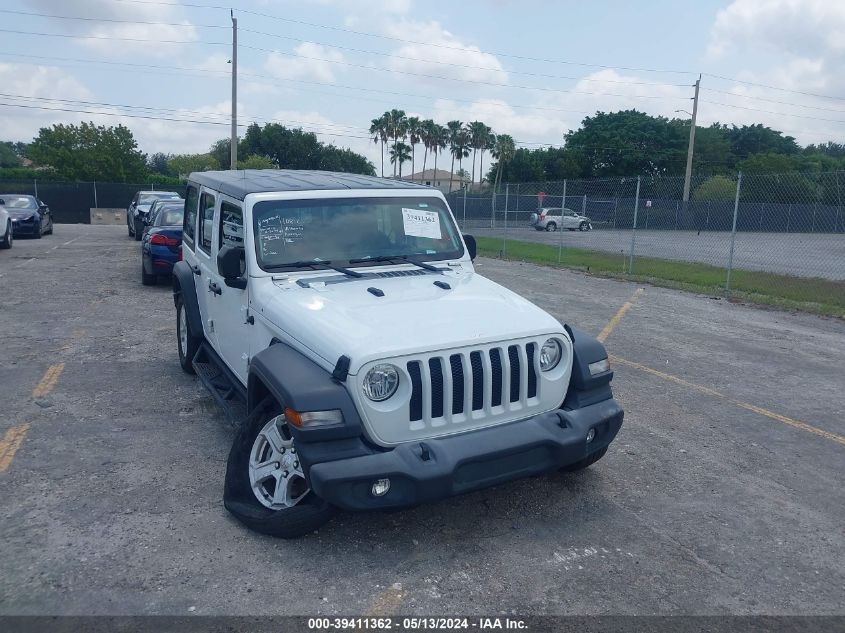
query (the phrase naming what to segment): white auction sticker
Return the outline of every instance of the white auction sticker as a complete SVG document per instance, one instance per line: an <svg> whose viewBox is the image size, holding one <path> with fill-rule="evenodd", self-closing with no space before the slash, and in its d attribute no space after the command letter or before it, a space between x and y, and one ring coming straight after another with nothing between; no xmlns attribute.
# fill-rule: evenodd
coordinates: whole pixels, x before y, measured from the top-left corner
<svg viewBox="0 0 845 633"><path fill-rule="evenodd" d="M404 208L402 210L405 235L419 237L441 240L441 232L439 214L437 211L432 211Z"/></svg>

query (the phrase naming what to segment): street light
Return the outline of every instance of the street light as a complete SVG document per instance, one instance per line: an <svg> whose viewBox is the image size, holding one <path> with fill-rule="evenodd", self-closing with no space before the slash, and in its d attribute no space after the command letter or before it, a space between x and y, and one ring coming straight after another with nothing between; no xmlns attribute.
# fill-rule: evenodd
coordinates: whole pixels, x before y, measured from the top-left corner
<svg viewBox="0 0 845 633"><path fill-rule="evenodd" d="M677 109L679 110L674 110L675 113L683 112L691 116L691 117L693 116L691 112L681 109Z"/></svg>

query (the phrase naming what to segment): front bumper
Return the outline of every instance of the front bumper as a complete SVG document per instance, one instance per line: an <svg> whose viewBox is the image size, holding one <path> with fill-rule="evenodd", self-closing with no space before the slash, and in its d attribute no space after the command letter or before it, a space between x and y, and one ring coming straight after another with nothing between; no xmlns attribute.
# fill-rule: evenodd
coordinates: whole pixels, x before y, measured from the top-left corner
<svg viewBox="0 0 845 633"><path fill-rule="evenodd" d="M36 221L29 221L12 219L12 229L14 236L27 235L37 235L40 231L40 222Z"/></svg>
<svg viewBox="0 0 845 633"><path fill-rule="evenodd" d="M403 444L389 451L312 464L309 470L310 484L316 495L337 506L349 510L401 507L427 502L556 469L572 464L605 447L614 439L621 426L624 413L613 398L575 410L557 410L520 421L453 436ZM380 498L371 495L371 486L378 479L390 479L390 490ZM588 444L585 436L591 427L596 429L595 438Z"/></svg>

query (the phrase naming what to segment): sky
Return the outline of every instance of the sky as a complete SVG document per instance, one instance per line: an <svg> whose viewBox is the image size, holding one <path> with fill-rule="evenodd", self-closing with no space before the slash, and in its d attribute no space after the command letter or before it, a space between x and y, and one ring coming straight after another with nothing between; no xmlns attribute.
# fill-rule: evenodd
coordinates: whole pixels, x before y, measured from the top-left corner
<svg viewBox="0 0 845 633"><path fill-rule="evenodd" d="M240 134L250 122L275 122L316 132L321 140L364 153L381 171L379 147L368 136L369 121L393 107L440 122L481 120L526 148L562 144L564 134L596 112L635 108L653 115L687 118L692 108L693 83L702 73L698 125L763 123L794 137L803 145L845 139L845 0L650 0L646 2L545 0L250 0L232 5L238 21L238 117ZM229 136L231 92L231 23L229 9L215 0L5 0L0 7L0 140L30 141L42 126L86 120L131 128L143 152L192 153L205 152L214 140Z"/></svg>

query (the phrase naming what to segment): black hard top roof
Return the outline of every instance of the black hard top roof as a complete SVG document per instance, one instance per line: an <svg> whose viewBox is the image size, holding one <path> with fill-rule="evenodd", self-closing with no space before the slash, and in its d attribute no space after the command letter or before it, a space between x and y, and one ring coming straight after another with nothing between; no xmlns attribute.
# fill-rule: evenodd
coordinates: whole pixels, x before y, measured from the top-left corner
<svg viewBox="0 0 845 633"><path fill-rule="evenodd" d="M188 181L206 186L229 196L242 200L247 195L252 193L298 191L328 190L405 189L421 189L430 190L430 188L414 183L370 176L338 172L303 170L287 170L266 169L262 170L238 170L193 172Z"/></svg>

